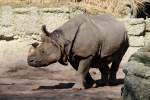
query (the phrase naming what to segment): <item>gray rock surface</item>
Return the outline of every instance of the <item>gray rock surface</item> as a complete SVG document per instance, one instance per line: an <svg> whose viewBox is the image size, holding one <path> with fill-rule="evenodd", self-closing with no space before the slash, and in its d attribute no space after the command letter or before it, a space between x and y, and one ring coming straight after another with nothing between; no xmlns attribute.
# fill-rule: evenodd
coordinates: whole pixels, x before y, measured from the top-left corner
<svg viewBox="0 0 150 100"><path fill-rule="evenodd" d="M147 45L146 47L139 49L136 53L131 56L127 65L124 69L125 77L123 93L124 100L150 100L150 45Z"/></svg>

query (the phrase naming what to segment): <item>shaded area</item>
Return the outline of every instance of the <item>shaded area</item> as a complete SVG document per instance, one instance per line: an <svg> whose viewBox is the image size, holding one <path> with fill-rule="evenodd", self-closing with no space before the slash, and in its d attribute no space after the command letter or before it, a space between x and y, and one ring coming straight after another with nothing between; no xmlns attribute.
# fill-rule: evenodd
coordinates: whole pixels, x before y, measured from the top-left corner
<svg viewBox="0 0 150 100"><path fill-rule="evenodd" d="M115 80L113 84L107 83L109 84L105 84L102 80L98 80L94 81L96 82L96 89L98 87L111 86L123 85L124 81L123 77L122 79L117 79L116 82Z"/></svg>
<svg viewBox="0 0 150 100"><path fill-rule="evenodd" d="M67 89L72 88L75 83L59 83L58 85L50 86L41 86L37 89L39 90L40 89Z"/></svg>

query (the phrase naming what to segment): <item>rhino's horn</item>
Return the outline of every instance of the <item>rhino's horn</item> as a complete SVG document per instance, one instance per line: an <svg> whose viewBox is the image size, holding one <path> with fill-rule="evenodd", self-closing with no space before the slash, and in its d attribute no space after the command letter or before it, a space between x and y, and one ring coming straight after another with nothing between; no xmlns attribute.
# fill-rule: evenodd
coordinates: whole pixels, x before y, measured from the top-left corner
<svg viewBox="0 0 150 100"><path fill-rule="evenodd" d="M47 25L42 25L42 30L44 34L45 32L46 36L49 36L50 34L51 33L47 31L46 26Z"/></svg>
<svg viewBox="0 0 150 100"><path fill-rule="evenodd" d="M32 43L32 46L35 48L40 44L37 42L34 43Z"/></svg>

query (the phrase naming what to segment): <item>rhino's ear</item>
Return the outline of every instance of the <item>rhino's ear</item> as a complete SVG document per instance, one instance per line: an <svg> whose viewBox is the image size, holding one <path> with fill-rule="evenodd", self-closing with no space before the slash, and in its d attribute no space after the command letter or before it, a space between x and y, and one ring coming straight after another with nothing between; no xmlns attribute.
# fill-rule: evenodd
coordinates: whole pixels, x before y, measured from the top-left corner
<svg viewBox="0 0 150 100"><path fill-rule="evenodd" d="M46 26L47 25L42 25L42 31L46 36L50 36L50 32L47 31Z"/></svg>
<svg viewBox="0 0 150 100"><path fill-rule="evenodd" d="M62 34L62 31L60 30L54 30L50 35L49 33L49 37L54 40L57 41L58 41L58 40Z"/></svg>
<svg viewBox="0 0 150 100"><path fill-rule="evenodd" d="M40 44L37 42L30 44L35 48Z"/></svg>

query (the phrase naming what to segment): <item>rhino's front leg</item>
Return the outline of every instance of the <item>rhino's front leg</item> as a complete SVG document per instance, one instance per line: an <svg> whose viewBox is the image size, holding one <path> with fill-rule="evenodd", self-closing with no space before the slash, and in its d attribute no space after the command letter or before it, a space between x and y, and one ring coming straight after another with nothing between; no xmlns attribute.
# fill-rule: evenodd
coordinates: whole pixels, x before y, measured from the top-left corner
<svg viewBox="0 0 150 100"><path fill-rule="evenodd" d="M84 89L92 87L92 86L94 83L94 81L91 76L89 72L90 66L91 61L92 57L89 57L85 59L80 61L78 69L77 69L78 83L74 85L76 86L72 87L75 89L80 89L78 90L83 89Z"/></svg>

